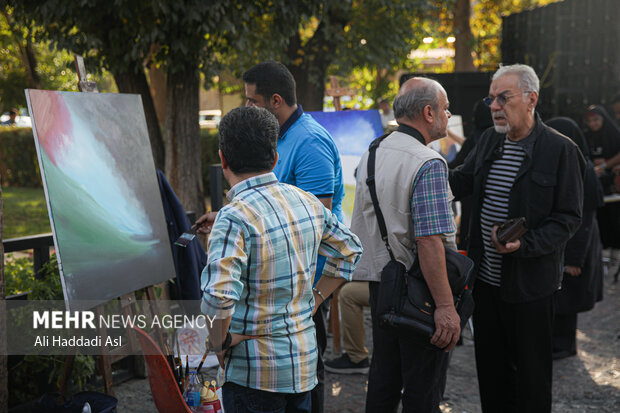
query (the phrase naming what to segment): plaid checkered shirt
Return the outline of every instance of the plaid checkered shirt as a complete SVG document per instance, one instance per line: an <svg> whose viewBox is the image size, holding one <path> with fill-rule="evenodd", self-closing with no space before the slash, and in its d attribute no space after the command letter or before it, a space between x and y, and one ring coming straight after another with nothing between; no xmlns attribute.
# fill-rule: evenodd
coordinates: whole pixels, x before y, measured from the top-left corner
<svg viewBox="0 0 620 413"><path fill-rule="evenodd" d="M259 337L244 341L230 349L226 356L225 367L219 371L221 383L230 381L242 386L267 391L285 393L298 393L311 390L316 384L317 345L314 325L311 314L314 304L312 286L318 252L328 258L322 275L350 280L356 263L360 259L362 248L359 239L312 195L293 186L280 183L272 172L250 178L235 185L227 195L230 201L217 215L208 243L208 262L202 273L202 309L205 314L222 319L232 315L230 332Z"/></svg>
<svg viewBox="0 0 620 413"><path fill-rule="evenodd" d="M425 163L420 169L415 179L413 195L411 202L412 217L414 224L414 232L416 237L420 237L441 234L446 234L454 232L456 228L448 197L448 182L446 165L440 159L434 159Z"/></svg>

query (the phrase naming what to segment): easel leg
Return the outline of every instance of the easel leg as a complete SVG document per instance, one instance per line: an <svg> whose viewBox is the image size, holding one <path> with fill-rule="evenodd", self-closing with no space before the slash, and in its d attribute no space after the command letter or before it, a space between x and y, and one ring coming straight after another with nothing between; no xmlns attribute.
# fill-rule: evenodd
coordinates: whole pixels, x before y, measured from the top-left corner
<svg viewBox="0 0 620 413"><path fill-rule="evenodd" d="M69 389L68 388L68 383L73 367L76 355L75 354L71 354L66 356L65 361L65 365L63 370L62 379L61 377L59 392L64 396L68 396Z"/></svg>
<svg viewBox="0 0 620 413"><path fill-rule="evenodd" d="M107 395L114 396L113 384L112 375L111 361L109 356L101 355L98 359L99 367L101 372L104 388L104 390Z"/></svg>

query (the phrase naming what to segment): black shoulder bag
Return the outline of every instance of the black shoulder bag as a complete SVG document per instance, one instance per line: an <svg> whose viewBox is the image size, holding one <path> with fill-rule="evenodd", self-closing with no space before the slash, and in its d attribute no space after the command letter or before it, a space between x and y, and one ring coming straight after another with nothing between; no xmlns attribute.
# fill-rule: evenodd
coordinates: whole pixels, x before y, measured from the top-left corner
<svg viewBox="0 0 620 413"><path fill-rule="evenodd" d="M424 279L417 254L411 268L407 271L404 265L395 259L388 241L387 231L384 218L378 202L375 183L375 165L376 151L381 142L387 135L374 140L370 147L367 166L368 174L367 183L377 218L380 232L391 259L382 270L376 311L380 326L400 332L416 336L435 349L440 349L430 345L429 341L435 331L434 314L435 304L429 289ZM454 299L455 308L460 317L461 330L473 312L474 305L472 295L473 277L472 277L474 265L471 259L449 248L445 248L446 265L448 278Z"/></svg>

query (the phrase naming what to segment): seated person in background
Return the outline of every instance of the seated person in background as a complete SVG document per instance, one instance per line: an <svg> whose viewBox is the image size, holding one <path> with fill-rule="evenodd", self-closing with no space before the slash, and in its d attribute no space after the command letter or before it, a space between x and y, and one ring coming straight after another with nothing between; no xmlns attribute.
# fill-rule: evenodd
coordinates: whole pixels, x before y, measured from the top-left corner
<svg viewBox="0 0 620 413"><path fill-rule="evenodd" d="M603 192L589 157L589 151L583 133L575 122L571 119L563 117L557 117L546 122L547 126L552 128L573 140L579 147L586 160L586 172L584 182L584 199L581 225L575 234L566 244L564 258L564 274L561 288L556 294L556 306L553 325L553 359L556 360L576 355L577 349L576 341L577 313L591 310L596 302L602 300L603 290L603 276L600 235L596 215L597 208L603 206Z"/></svg>
<svg viewBox="0 0 620 413"><path fill-rule="evenodd" d="M16 124L16 117L17 117L19 113L17 109L13 108L9 111L9 119L3 122L2 123L3 126L15 126Z"/></svg>
<svg viewBox="0 0 620 413"><path fill-rule="evenodd" d="M314 196L294 186L279 183L272 171L278 158L276 149L279 127L277 119L265 109L254 107L236 108L222 118L219 128L219 151L224 177L231 186L228 196L230 203L220 210L213 223L206 214L200 220L204 232L211 232L208 242L208 262L202 274L203 312L216 319L209 328L209 340L219 359L224 408L227 413L258 411L265 412L297 411L310 413L311 409L310 390L316 386L317 344L312 315L323 300L345 281L349 280L362 251L360 241ZM314 290L312 286L319 252L328 258L322 276Z"/></svg>
<svg viewBox="0 0 620 413"><path fill-rule="evenodd" d="M368 282L360 281L354 281L343 285L338 295L338 300L340 305L341 325L343 340L343 345L345 352L338 358L325 362L325 370L332 373L341 374L366 374L369 370L369 352L365 345L366 337L364 323L364 316L363 307L369 307L369 286Z"/></svg>
<svg viewBox="0 0 620 413"><path fill-rule="evenodd" d="M585 121L588 129L585 134L586 139L588 143L592 160L595 166L595 170L599 176L612 169L616 166L620 164L620 127L615 124L605 109L602 106L594 105L589 106L585 115Z"/></svg>

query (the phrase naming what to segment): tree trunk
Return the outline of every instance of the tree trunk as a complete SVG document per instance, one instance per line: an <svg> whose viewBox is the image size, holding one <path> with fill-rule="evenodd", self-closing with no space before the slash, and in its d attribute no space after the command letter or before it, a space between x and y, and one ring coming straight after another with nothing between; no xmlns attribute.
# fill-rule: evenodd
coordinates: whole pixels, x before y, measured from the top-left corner
<svg viewBox="0 0 620 413"><path fill-rule="evenodd" d="M313 81L312 78L311 73L306 64L299 66L288 66L296 82L297 102L302 105L304 111L323 111L323 100L325 93L325 88L326 68L321 70L319 67L314 67L313 69L320 72L317 80Z"/></svg>
<svg viewBox="0 0 620 413"><path fill-rule="evenodd" d="M162 68L158 68L152 64L148 71L148 76L152 98L153 96L154 105L160 125L165 124L166 108L166 73Z"/></svg>
<svg viewBox="0 0 620 413"><path fill-rule="evenodd" d="M327 70L333 59L333 53L329 53L341 45L342 37L334 34L343 32L345 27L351 19L351 2L334 2L325 10L325 14L311 38L303 46L299 32L291 36L285 52L291 63L287 66L295 78L298 102L303 106L304 110L313 111L322 111L325 92L325 84L327 76Z"/></svg>
<svg viewBox="0 0 620 413"><path fill-rule="evenodd" d="M27 84L29 88L38 89L42 89L40 77L36 71L37 61L31 42L29 39L29 33L27 33L25 41L23 30L18 25L11 14L7 13L7 9L3 9L0 13L4 16L10 32L14 40L17 44L20 52L20 59L24 66L26 72Z"/></svg>
<svg viewBox="0 0 620 413"><path fill-rule="evenodd" d="M164 170L165 164L165 153L163 140L150 89L144 70L140 68L138 73L131 72L121 73L113 73L116 84L120 93L132 93L141 95L153 157L156 169Z"/></svg>
<svg viewBox="0 0 620 413"><path fill-rule="evenodd" d="M184 70L174 73L168 73L167 81L166 136L165 142L166 162L165 172L168 179L186 211L194 211L199 217L205 210L201 169L201 149L200 132L198 120L199 104L199 78L196 68L191 65L186 65Z"/></svg>
<svg viewBox="0 0 620 413"><path fill-rule="evenodd" d="M4 310L0 308L0 411L4 412L8 411L8 377L6 349L6 319ZM3 231L3 215L2 211L3 207L2 198L2 190L0 185L0 268L0 301L4 302L6 295L5 287L4 264Z"/></svg>
<svg viewBox="0 0 620 413"><path fill-rule="evenodd" d="M26 40L25 43L20 42L19 47L22 61L25 66L28 84L30 88L38 89L42 89L41 80L36 70L37 66L37 60L30 40Z"/></svg>
<svg viewBox="0 0 620 413"><path fill-rule="evenodd" d="M470 23L471 7L470 0L457 0L456 7L455 23L456 29L455 54L455 72L464 72L478 71L474 64L471 51L472 49L472 35Z"/></svg>

